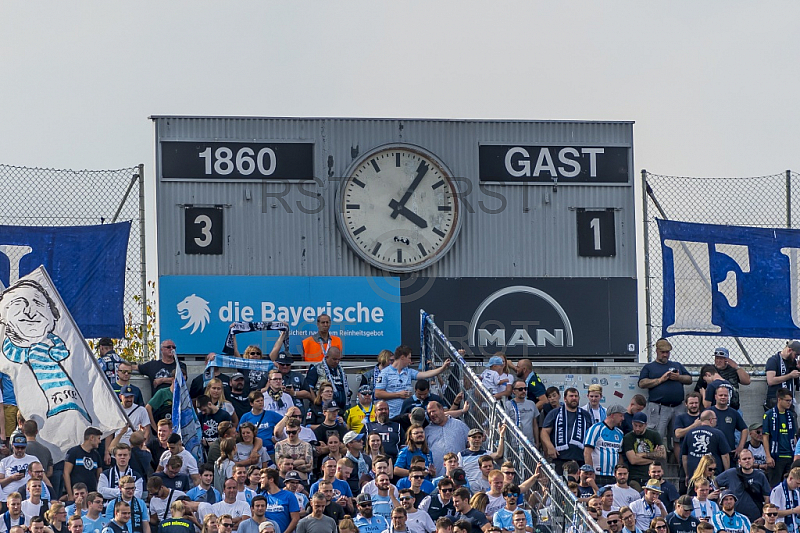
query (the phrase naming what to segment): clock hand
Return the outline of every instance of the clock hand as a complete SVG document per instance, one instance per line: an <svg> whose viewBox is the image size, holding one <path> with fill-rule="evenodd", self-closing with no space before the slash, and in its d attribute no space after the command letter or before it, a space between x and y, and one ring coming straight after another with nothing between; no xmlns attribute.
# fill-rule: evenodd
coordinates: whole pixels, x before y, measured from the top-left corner
<svg viewBox="0 0 800 533"><path fill-rule="evenodd" d="M416 225L421 228L427 228L427 222L421 217L406 207L398 205L395 209L397 209L399 214L403 215L403 216Z"/></svg>
<svg viewBox="0 0 800 533"><path fill-rule="evenodd" d="M415 190L426 174L429 168L425 161L421 161L417 169L417 175L403 195L399 202L394 199L390 201L389 205L393 210L391 214L391 218L396 218L399 213L401 208L403 208Z"/></svg>

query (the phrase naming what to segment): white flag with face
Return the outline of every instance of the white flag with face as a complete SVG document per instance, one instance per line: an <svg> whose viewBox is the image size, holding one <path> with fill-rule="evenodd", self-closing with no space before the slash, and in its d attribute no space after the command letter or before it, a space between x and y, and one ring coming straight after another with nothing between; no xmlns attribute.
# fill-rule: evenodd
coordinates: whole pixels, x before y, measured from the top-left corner
<svg viewBox="0 0 800 533"><path fill-rule="evenodd" d="M90 426L100 429L105 436L125 426L128 422L118 398L110 386L44 267L40 267L4 290L0 296L0 370L2 379L9 379L13 385L17 405L24 418L36 421L39 428L39 440L51 451L54 462L61 461L69 448L82 443L84 430Z"/></svg>

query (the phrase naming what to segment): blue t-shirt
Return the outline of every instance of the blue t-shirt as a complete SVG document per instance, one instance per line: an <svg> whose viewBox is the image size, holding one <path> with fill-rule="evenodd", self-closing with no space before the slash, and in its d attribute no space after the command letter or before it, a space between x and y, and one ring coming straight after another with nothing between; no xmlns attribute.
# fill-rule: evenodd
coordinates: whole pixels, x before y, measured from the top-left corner
<svg viewBox="0 0 800 533"><path fill-rule="evenodd" d="M376 378L376 390L383 390L390 393L397 393L405 390L412 391L412 381L416 379L419 372L413 368L407 367L399 371L394 366L390 365L381 371L381 375ZM400 414L404 400L402 397L386 400L389 407L389 417L393 418Z"/></svg>
<svg viewBox="0 0 800 533"><path fill-rule="evenodd" d="M359 514L354 520L354 522L360 533L381 533L388 529L388 525L383 516L375 514L374 513L371 519L367 519Z"/></svg>
<svg viewBox="0 0 800 533"><path fill-rule="evenodd" d="M717 473L721 473L725 467L720 456L725 454L729 454L732 450L728 444L727 439L723 433L718 429L708 426L700 426L688 432L681 445L681 456L687 456L687 472L694 472L702 456L708 454L712 454L717 468Z"/></svg>
<svg viewBox="0 0 800 533"><path fill-rule="evenodd" d="M84 528L84 533L100 533L109 521L106 517L100 514L96 520L92 520L86 515L82 515L82 520Z"/></svg>
<svg viewBox="0 0 800 533"><path fill-rule="evenodd" d="M669 379L653 388L649 389L649 401L674 406L681 404L684 400L684 385L677 380ZM661 377L669 371L676 371L681 375L690 375L683 365L677 362L668 360L666 364L662 364L656 361L651 362L643 366L640 372L639 381L646 379L656 379Z"/></svg>
<svg viewBox="0 0 800 533"><path fill-rule="evenodd" d="M299 512L300 508L296 496L292 493L285 490L281 490L274 494L263 492L261 495L267 499L266 518L275 522L279 527L281 532L285 531L291 521L291 512Z"/></svg>
<svg viewBox="0 0 800 533"><path fill-rule="evenodd" d="M257 436L262 439L264 448L271 456L274 452L274 444L272 440L273 433L273 429L277 423L281 421L283 417L279 414L273 411L264 411L258 415L253 414L252 410L243 414L239 422L239 427L246 422L253 423L257 430Z"/></svg>
<svg viewBox="0 0 800 533"><path fill-rule="evenodd" d="M728 389L729 397L729 406L730 404L730 399L733 398L733 394L735 390L733 386L729 381L721 379L713 381L709 384L707 386L704 400L709 402L713 406L716 402L715 398L716 390L721 387Z"/></svg>
<svg viewBox="0 0 800 533"><path fill-rule="evenodd" d="M735 436L735 432L747 429L747 425L738 411L728 408L724 410L719 410L716 406L712 406L708 409L715 413L717 417L716 426L725 436L731 449L735 449L736 445Z"/></svg>
<svg viewBox="0 0 800 533"><path fill-rule="evenodd" d="M614 476L614 469L619 461L619 458L622 447L623 433L619 428L611 428L607 426L605 422L599 422L591 426L587 432L584 441L584 445L592 447L592 461L596 475L610 476Z"/></svg>
<svg viewBox="0 0 800 533"><path fill-rule="evenodd" d="M373 514L381 516L386 520L390 520L392 510L393 506L391 498L388 494L385 496L381 496L376 493L371 496L373 507Z"/></svg>
<svg viewBox="0 0 800 533"><path fill-rule="evenodd" d="M674 429L683 429L688 427L692 425L700 416L700 412L696 415L691 415L687 413L682 413L677 415L674 422ZM678 444L684 439L677 439Z"/></svg>
<svg viewBox="0 0 800 533"><path fill-rule="evenodd" d="M504 507L493 514L493 525L509 531L514 531L513 522L512 523L513 512ZM529 510L522 510L525 514L528 527L533 528L533 523L531 514Z"/></svg>
<svg viewBox="0 0 800 533"><path fill-rule="evenodd" d="M198 485L193 488L186 493L187 497L193 501L213 504L223 500L221 493L217 489L211 486L207 492Z"/></svg>
<svg viewBox="0 0 800 533"><path fill-rule="evenodd" d="M337 500L341 495L349 497L353 496L351 488L347 482L339 479L334 479L332 483L334 494L333 501ZM319 480L311 486L309 493L309 497L312 497L319 489ZM337 491L341 494L336 495Z"/></svg>
<svg viewBox="0 0 800 533"><path fill-rule="evenodd" d="M412 451L405 445L399 452L394 464L395 467L406 469L410 468L411 459L416 456L424 457L426 469L433 462L433 458L430 451L426 454L419 449Z"/></svg>
<svg viewBox="0 0 800 533"><path fill-rule="evenodd" d="M149 508L141 498L133 498L136 500L140 518L142 523L148 522L150 518L149 513ZM114 506L117 500L118 499L112 499L106 504L105 517L109 522L114 519ZM128 532L133 533L134 513L134 506L132 505L131 511L132 515L127 524ZM133 500L130 502L133 504Z"/></svg>
<svg viewBox="0 0 800 533"><path fill-rule="evenodd" d="M424 479L421 485L420 490L428 494L432 493L435 488L435 486L432 482ZM399 480L395 485L398 490L406 489L411 487L410 479L408 477L404 477ZM437 478L440 479L444 476Z"/></svg>

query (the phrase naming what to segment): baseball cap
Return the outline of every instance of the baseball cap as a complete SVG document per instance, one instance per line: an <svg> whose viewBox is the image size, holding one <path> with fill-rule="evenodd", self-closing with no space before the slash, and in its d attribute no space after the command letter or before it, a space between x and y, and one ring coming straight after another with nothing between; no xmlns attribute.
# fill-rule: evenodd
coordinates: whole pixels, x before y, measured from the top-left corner
<svg viewBox="0 0 800 533"><path fill-rule="evenodd" d="M693 500L691 496L687 495L681 495L676 501L677 504L682 506L686 508L693 508Z"/></svg>
<svg viewBox="0 0 800 533"><path fill-rule="evenodd" d="M360 493L362 494L359 494L356 500L357 503L363 503L372 502L371 496L369 494L365 493Z"/></svg>
<svg viewBox="0 0 800 533"><path fill-rule="evenodd" d="M278 364L290 365L294 362L292 356L284 352L281 352L276 360L277 365Z"/></svg>
<svg viewBox="0 0 800 533"><path fill-rule="evenodd" d="M359 434L353 431L348 431L344 436L342 440L343 444L348 444L351 442L359 440L364 437L363 433Z"/></svg>
<svg viewBox="0 0 800 533"><path fill-rule="evenodd" d="M456 485L463 486L466 482L466 475L465 471L461 468L455 468L452 472L450 477Z"/></svg>
<svg viewBox="0 0 800 533"><path fill-rule="evenodd" d="M656 343L656 349L660 351L671 351L672 349L672 345L665 339L659 339Z"/></svg>
<svg viewBox="0 0 800 533"><path fill-rule="evenodd" d="M326 402L323 404L323 410L338 410L339 408L338 404L335 400L331 400Z"/></svg>
<svg viewBox="0 0 800 533"><path fill-rule="evenodd" d="M580 471L589 472L594 472L594 468L591 465L585 464L580 467Z"/></svg>
<svg viewBox="0 0 800 533"><path fill-rule="evenodd" d="M99 340L98 345L99 346L108 346L113 347L113 342L110 338L106 337L104 337Z"/></svg>
<svg viewBox="0 0 800 533"><path fill-rule="evenodd" d="M125 396L135 396L135 393L131 385L127 385L127 386L121 388L119 394Z"/></svg>
<svg viewBox="0 0 800 533"><path fill-rule="evenodd" d="M749 432L750 431L753 431L764 428L763 427L763 422L756 422L752 424L748 427Z"/></svg>
<svg viewBox="0 0 800 533"><path fill-rule="evenodd" d="M728 496L729 496L733 497L735 501L739 501L736 495L733 491L729 490L726 490L721 493L719 500L721 502Z"/></svg>
<svg viewBox="0 0 800 533"><path fill-rule="evenodd" d="M619 404L614 404L608 408L606 413L607 415L618 414L624 414L626 411L625 407Z"/></svg>
<svg viewBox="0 0 800 533"><path fill-rule="evenodd" d="M484 435L484 431L482 429L478 428L473 428L469 430L468 435L469 436L475 435L478 434Z"/></svg>
<svg viewBox="0 0 800 533"><path fill-rule="evenodd" d="M236 380L239 379L244 379L244 375L238 371L230 376L230 381Z"/></svg>
<svg viewBox="0 0 800 533"><path fill-rule="evenodd" d="M420 407L415 407L410 414L410 418L413 423L422 424L424 423L426 414L424 409Z"/></svg>
<svg viewBox="0 0 800 533"><path fill-rule="evenodd" d="M797 353L800 353L800 341L794 340L788 344L788 347Z"/></svg>
<svg viewBox="0 0 800 533"><path fill-rule="evenodd" d="M269 527L271 526L276 531L280 530L278 528L273 521L267 519L259 525L258 529L259 533L260 533L264 531Z"/></svg>
<svg viewBox="0 0 800 533"><path fill-rule="evenodd" d="M609 486L604 486L600 487L597 494L599 495L597 496L601 496L607 492L612 490L613 489Z"/></svg>
<svg viewBox="0 0 800 533"><path fill-rule="evenodd" d="M321 463L324 464L331 461L336 462L337 462L337 459L329 455L324 458L323 459Z"/></svg>
<svg viewBox="0 0 800 533"><path fill-rule="evenodd" d="M655 479L650 479L647 483L643 488L645 490L651 490L660 493L664 492L661 488L659 481Z"/></svg>
<svg viewBox="0 0 800 533"><path fill-rule="evenodd" d="M723 357L728 358L729 356L729 351L727 348L723 347L719 347L715 348L714 353L715 357Z"/></svg>
<svg viewBox="0 0 800 533"><path fill-rule="evenodd" d="M647 414L641 411L639 412L634 414L631 421L636 422L643 423L647 423L648 419Z"/></svg>
<svg viewBox="0 0 800 533"><path fill-rule="evenodd" d="M498 356L492 356L489 360L487 366L501 365L505 364L502 358Z"/></svg>
<svg viewBox="0 0 800 533"><path fill-rule="evenodd" d="M284 481L301 481L301 477L299 473L299 472L293 470L286 473L285 478L284 476Z"/></svg>
<svg viewBox="0 0 800 533"><path fill-rule="evenodd" d="M373 392L372 386L366 384L361 386L360 385L358 392L361 394L366 394L371 395Z"/></svg>
<svg viewBox="0 0 800 533"><path fill-rule="evenodd" d="M28 441L27 443L27 438L23 435L17 435L13 437L12 442L12 446L27 447Z"/></svg>

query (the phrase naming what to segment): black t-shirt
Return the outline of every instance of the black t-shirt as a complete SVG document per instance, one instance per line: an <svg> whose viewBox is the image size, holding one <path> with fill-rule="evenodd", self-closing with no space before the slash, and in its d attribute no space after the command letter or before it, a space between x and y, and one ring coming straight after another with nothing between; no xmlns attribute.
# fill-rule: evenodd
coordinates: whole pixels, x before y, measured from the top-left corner
<svg viewBox="0 0 800 533"><path fill-rule="evenodd" d="M138 371L142 374L147 376L151 385L151 389L153 394L158 390L169 387L169 383L163 383L157 387L154 386L155 379L170 377L171 372L175 370L176 366L175 361L171 364L167 364L160 360L153 360L138 366ZM186 365L182 362L180 365L185 374L186 372Z"/></svg>
<svg viewBox="0 0 800 533"><path fill-rule="evenodd" d="M380 434L385 453L393 458L397 457L399 451L398 447L402 436L399 423L393 422L389 422L386 424L381 424L377 422L367 421L365 424L367 435L374 433Z"/></svg>
<svg viewBox="0 0 800 533"><path fill-rule="evenodd" d="M97 490L97 472L101 464L101 457L97 450L93 450L86 452L80 445L72 448L66 453L65 462L74 465L70 476L71 484L74 485L80 482L86 484L89 493Z"/></svg>
<svg viewBox="0 0 800 533"><path fill-rule="evenodd" d="M330 502L326 507L323 512L324 515L329 517L333 519L337 524L344 518L345 514L344 509L340 505L335 502Z"/></svg>
<svg viewBox="0 0 800 533"><path fill-rule="evenodd" d="M304 375L295 371L291 371L284 375L283 378L284 386L292 386L295 391L300 391L307 390L304 386ZM293 399L294 404L303 411L304 406L303 399L294 396Z"/></svg>
<svg viewBox="0 0 800 533"><path fill-rule="evenodd" d="M323 443L327 441L327 437L332 433L338 434L341 440L348 431L347 427L337 422L335 426L328 426L324 424L320 424L314 431L318 441Z"/></svg>
<svg viewBox="0 0 800 533"><path fill-rule="evenodd" d="M239 371L245 376L245 387L251 391L256 390L261 390L267 386L269 372L260 370L248 370L244 369Z"/></svg>
<svg viewBox="0 0 800 533"><path fill-rule="evenodd" d="M686 519L681 518L680 516L673 512L667 515L666 520L670 533L696 533L699 520L691 515Z"/></svg>
<svg viewBox="0 0 800 533"><path fill-rule="evenodd" d="M154 471L158 469L159 464L161 457L168 449L167 447L162 447L160 443L156 437L152 436L150 440L147 444L147 446L150 451L152 457L151 460L151 465Z"/></svg>
<svg viewBox="0 0 800 533"><path fill-rule="evenodd" d="M203 437L206 441L209 444L215 441L219 438L218 429L219 424L224 421L231 421L232 419L230 414L220 408L216 413L207 416L201 413L199 415L199 421L202 427Z"/></svg>
<svg viewBox="0 0 800 533"><path fill-rule="evenodd" d="M183 519L171 518L164 521L160 524L158 532L162 533L194 533L194 526L190 521Z"/></svg>
<svg viewBox="0 0 800 533"><path fill-rule="evenodd" d="M233 405L235 412L240 420L243 415L251 410L251 406L247 397L249 394L246 389L240 394L234 393L230 388L226 387L224 388L225 398Z"/></svg>
<svg viewBox="0 0 800 533"><path fill-rule="evenodd" d="M427 510L427 512L434 522L439 518L444 516L452 519L456 514L456 512L451 501L446 504L442 504L438 494L432 494L430 504Z"/></svg>
<svg viewBox="0 0 800 533"><path fill-rule="evenodd" d="M321 405L314 404L312 403L306 413L305 421L307 425L314 425L321 424L324 419L324 413Z"/></svg>

